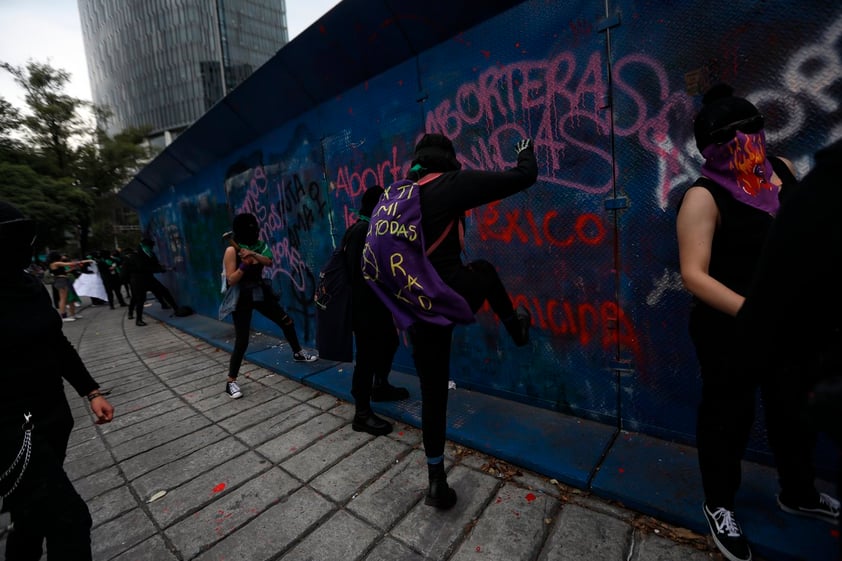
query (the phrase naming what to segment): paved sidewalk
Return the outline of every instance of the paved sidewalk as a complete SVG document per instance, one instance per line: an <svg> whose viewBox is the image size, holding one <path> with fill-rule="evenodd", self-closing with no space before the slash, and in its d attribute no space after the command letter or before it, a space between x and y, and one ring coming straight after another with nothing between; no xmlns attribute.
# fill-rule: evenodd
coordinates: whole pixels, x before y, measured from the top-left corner
<svg viewBox="0 0 842 561"><path fill-rule="evenodd" d="M85 319L65 325L65 331L98 381L107 390L117 413L111 425L95 426L86 402L72 393L71 402L77 420L65 468L90 507L94 523L92 537L95 561L250 560L397 561L548 561L563 560L649 561L722 559L706 549L705 537L665 524L461 446L447 446L449 481L460 496L455 509L443 513L423 505L426 477L420 430L398 422L392 435L377 438L350 430L353 405L264 368L244 362L241 379L244 397L233 401L223 393L228 354L149 316L147 327L136 327L123 311L102 307L85 309ZM5 545L0 535L0 560Z"/></svg>

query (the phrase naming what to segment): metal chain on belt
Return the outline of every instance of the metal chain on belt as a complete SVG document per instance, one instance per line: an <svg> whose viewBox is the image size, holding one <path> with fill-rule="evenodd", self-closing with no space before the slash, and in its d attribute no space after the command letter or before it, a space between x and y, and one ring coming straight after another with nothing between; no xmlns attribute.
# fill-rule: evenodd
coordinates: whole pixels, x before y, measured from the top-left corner
<svg viewBox="0 0 842 561"><path fill-rule="evenodd" d="M24 431L24 438L20 449L15 459L9 467L0 477L0 482L2 482L13 473L16 467L22 462L20 471L10 489L4 493L0 493L0 499L4 499L13 493L22 479L31 457L32 443L31 436L34 425L31 420L32 416L30 413L25 413L22 428Z"/></svg>

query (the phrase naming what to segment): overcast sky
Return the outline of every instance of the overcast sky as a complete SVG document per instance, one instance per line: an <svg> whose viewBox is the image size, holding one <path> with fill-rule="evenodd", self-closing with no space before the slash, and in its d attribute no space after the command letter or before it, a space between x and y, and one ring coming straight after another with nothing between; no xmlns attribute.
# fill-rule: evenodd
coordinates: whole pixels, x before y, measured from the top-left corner
<svg viewBox="0 0 842 561"><path fill-rule="evenodd" d="M0 0L0 60L21 67L30 59L40 62L46 62L56 68L64 69L71 74L71 81L66 90L69 95L86 100L91 100L91 93L87 70L81 27L76 0ZM291 40L337 4L339 0L286 0L287 23ZM0 96L19 107L23 106L22 93L7 71L0 70Z"/></svg>

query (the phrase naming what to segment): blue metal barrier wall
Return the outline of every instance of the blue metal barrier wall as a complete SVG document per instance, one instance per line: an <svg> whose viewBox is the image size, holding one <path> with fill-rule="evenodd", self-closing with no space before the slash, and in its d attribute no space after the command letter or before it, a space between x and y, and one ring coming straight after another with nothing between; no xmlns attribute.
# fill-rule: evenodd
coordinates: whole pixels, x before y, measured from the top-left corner
<svg viewBox="0 0 842 561"><path fill-rule="evenodd" d="M691 122L700 104L698 91L719 80L730 82L766 114L770 152L791 158L803 176L814 152L842 134L842 8L823 1L739 2L660 2L621 0L604 1L527 0L399 60L293 116L288 106L306 106L331 79L376 64L366 58L364 45L375 41L398 52L414 50L410 44L438 32L435 18L414 12L379 20L368 3L347 0L278 54L294 51L300 63L314 65L312 82L295 82L284 62L271 61L215 113L213 109L194 129L218 133L188 134L145 170L144 185L129 185L122 195L139 209L146 232L155 238L160 258L178 269L164 278L180 301L214 317L220 300L221 237L236 212L256 213L275 257L271 277L305 344L315 344L313 293L318 272L346 228L365 187L404 177L414 144L424 130L452 137L464 169L503 169L514 164L514 143L523 136L535 138L540 166L539 182L526 192L477 210L469 217L466 238L467 257L493 261L515 300L531 310L535 327L529 348L516 349L488 309L480 311L477 324L455 330L451 375L458 385L692 444L699 391L698 368L686 328L689 297L680 284L674 228L677 198L698 174L701 161L693 142ZM242 145L207 164L190 164L201 159L201 142L216 150L215 140ZM271 132L253 135L223 109L249 110L245 124L272 123ZM340 43L330 32L341 24L354 27L355 42ZM405 342L395 362L397 370L414 370ZM761 455L767 450L764 433L758 428L750 446ZM253 327L280 335L279 331L258 315ZM446 13L448 3L430 2L431 8ZM416 22L408 33L401 22Z"/></svg>

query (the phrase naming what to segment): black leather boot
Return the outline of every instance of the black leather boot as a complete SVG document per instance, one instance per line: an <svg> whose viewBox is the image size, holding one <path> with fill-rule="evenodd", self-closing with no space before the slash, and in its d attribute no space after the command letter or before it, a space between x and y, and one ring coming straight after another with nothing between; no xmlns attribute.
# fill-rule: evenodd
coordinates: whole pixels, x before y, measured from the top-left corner
<svg viewBox="0 0 842 561"><path fill-rule="evenodd" d="M451 509L457 502L457 496L455 491L448 486L443 461L435 464L428 464L429 488L427 495L425 499L425 504L443 510Z"/></svg>
<svg viewBox="0 0 842 561"><path fill-rule="evenodd" d="M365 432L375 436L387 435L391 432L393 427L391 423L379 417L369 408L365 409L357 409L352 424L352 429L357 432Z"/></svg>
<svg viewBox="0 0 842 561"><path fill-rule="evenodd" d="M529 331L531 323L531 315L528 310L520 304L515 311L515 315L503 321L504 326L512 338L516 346L520 347L528 344L529 340Z"/></svg>

